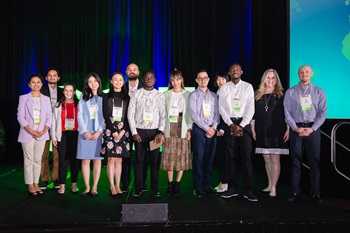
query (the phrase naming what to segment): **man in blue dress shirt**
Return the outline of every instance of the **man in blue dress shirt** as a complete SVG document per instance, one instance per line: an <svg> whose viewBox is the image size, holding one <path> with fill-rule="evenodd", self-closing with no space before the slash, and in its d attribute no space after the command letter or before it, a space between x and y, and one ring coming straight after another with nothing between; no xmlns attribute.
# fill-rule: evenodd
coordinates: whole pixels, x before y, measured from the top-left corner
<svg viewBox="0 0 350 233"><path fill-rule="evenodd" d="M210 179L212 171L212 167L216 146L216 130L220 120L217 95L209 90L208 87L209 80L208 73L204 70L200 70L197 74L196 81L198 84L198 88L189 95L188 100L188 112L194 123L193 122L191 137L191 146L193 153L193 157L192 170L193 168L194 197L198 198L202 197L202 194L216 194L210 187Z"/></svg>
<svg viewBox="0 0 350 233"><path fill-rule="evenodd" d="M320 197L320 172L319 168L321 136L320 126L325 122L327 108L325 92L321 89L311 83L311 78L313 74L311 67L307 65L302 65L297 72L300 80L299 84L287 90L284 101L284 107L286 120L292 130L290 133L290 148L292 159L292 177L291 181L292 191L291 195L288 197L288 201L294 201L301 192L299 185L301 176L301 171L303 152L304 150L307 156L310 168L310 182L312 187L311 194L316 202L321 205L322 201Z"/></svg>

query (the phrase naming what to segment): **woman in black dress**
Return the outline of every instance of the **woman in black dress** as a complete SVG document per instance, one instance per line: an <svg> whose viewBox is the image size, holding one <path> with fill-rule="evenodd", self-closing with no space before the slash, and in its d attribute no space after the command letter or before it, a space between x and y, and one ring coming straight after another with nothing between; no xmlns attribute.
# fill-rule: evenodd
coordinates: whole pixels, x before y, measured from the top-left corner
<svg viewBox="0 0 350 233"><path fill-rule="evenodd" d="M121 73L117 72L112 75L110 82L110 89L109 93L103 96L103 113L106 126L103 135L102 141L101 154L108 157L107 168L107 174L110 184L110 192L111 196L116 197L124 196L120 188L120 180L122 168L122 159L130 157L130 149L129 126L127 116L127 112L129 101L129 97L124 87L124 79Z"/></svg>
<svg viewBox="0 0 350 233"><path fill-rule="evenodd" d="M255 106L255 115L251 124L253 137L256 141L256 154L263 154L268 180L268 186L261 191L264 192L269 193L269 197L273 198L277 196L276 191L276 187L280 173L280 154L289 154L288 144L286 143L289 138L289 127L286 123L285 120L283 104L283 90L279 76L276 70L272 69L268 69L264 73L261 79L261 82L255 96L256 101Z"/></svg>

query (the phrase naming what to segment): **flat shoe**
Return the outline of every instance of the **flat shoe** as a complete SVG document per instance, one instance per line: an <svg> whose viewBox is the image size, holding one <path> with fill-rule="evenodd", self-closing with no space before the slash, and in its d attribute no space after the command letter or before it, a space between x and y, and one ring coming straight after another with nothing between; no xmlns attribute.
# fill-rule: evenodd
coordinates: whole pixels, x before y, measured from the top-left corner
<svg viewBox="0 0 350 233"><path fill-rule="evenodd" d="M79 192L79 188L77 187L75 188L71 188L71 192L74 193L78 193Z"/></svg>
<svg viewBox="0 0 350 233"><path fill-rule="evenodd" d="M58 194L63 195L65 193L65 189L63 187L62 189L60 188L57 192Z"/></svg>
<svg viewBox="0 0 350 233"><path fill-rule="evenodd" d="M276 199L277 197L277 195L272 196L274 195L269 195L267 196L271 199Z"/></svg>
<svg viewBox="0 0 350 233"><path fill-rule="evenodd" d="M219 188L215 191L218 193L222 193L228 190L228 186L224 187L226 188Z"/></svg>

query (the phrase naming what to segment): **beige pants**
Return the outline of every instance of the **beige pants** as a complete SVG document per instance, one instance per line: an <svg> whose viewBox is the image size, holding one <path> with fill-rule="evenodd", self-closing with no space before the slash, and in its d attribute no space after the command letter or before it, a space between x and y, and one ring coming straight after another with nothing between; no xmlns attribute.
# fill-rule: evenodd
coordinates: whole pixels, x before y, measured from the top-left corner
<svg viewBox="0 0 350 233"><path fill-rule="evenodd" d="M22 143L22 147L24 160L24 174L25 184L30 184L39 183L40 174L41 170L41 159L45 145L45 141L38 141L33 138L31 142L29 143Z"/></svg>

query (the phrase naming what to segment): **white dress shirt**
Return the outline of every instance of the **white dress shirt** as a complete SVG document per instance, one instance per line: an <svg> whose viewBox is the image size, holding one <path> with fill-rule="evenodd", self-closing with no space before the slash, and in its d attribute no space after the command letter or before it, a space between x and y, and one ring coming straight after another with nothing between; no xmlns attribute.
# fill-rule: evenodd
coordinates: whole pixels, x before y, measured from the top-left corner
<svg viewBox="0 0 350 233"><path fill-rule="evenodd" d="M220 88L219 97L219 111L221 116L224 121L228 126L233 123L230 118L238 118L242 117L243 118L239 126L244 127L250 123L254 114L255 110L254 105L254 92L253 88L251 84L241 80L236 84L231 81L227 83ZM235 101L240 103L239 111L237 108L234 111L233 104Z"/></svg>

